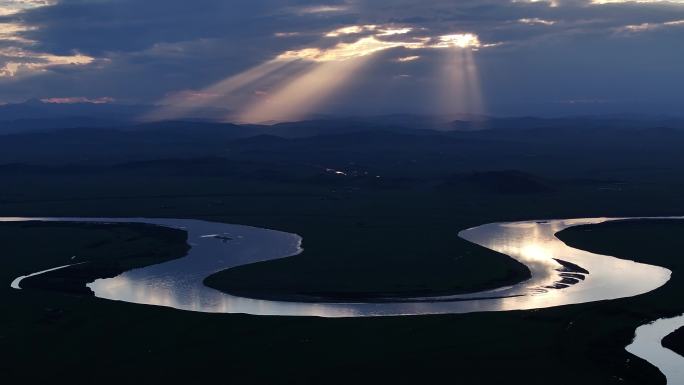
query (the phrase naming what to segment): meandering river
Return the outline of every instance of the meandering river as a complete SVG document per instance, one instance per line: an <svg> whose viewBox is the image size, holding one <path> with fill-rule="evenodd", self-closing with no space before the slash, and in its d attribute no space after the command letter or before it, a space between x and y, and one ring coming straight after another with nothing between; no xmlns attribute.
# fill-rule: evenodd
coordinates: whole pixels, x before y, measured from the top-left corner
<svg viewBox="0 0 684 385"><path fill-rule="evenodd" d="M569 247L554 236L558 232L572 226L600 223L623 218L603 218L495 223L464 230L458 235L469 241L509 256L528 266L532 274L530 279L512 286L470 294L438 297L408 298L401 300L343 303L271 301L234 296L203 285L204 278L223 270L247 264L292 256L301 252L301 236L272 230L244 226L187 219L103 218L27 218L9 217L0 218L0 222L37 221L109 223L141 223L186 230L191 248L185 257L155 265L127 271L114 278L96 280L88 285L97 297L134 303L170 307L182 310L213 313L243 313L261 315L338 317L369 317L524 310L630 297L649 292L665 284L670 278L671 272L664 268L589 252ZM684 367L682 356L662 354L662 346L639 343L638 337L630 351L658 365ZM675 372L666 373L669 383L684 383L684 379ZM19 288L24 276L12 281L12 287ZM684 317L667 324L684 323ZM55 270L49 269L26 277Z"/></svg>

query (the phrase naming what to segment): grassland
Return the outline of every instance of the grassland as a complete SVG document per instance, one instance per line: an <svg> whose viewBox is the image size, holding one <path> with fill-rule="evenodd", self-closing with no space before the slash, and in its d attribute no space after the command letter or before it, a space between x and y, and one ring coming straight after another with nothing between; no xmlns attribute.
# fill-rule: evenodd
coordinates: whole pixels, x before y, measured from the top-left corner
<svg viewBox="0 0 684 385"><path fill-rule="evenodd" d="M456 290L505 278L507 260L475 250L457 239L458 230L491 222L574 217L683 215L682 133L667 130L618 132L593 130L526 130L420 135L371 133L300 139L255 138L235 142L183 128L181 136L167 131L121 137L122 133L99 134L92 130L1 139L2 155L0 210L1 216L83 216L195 218L278 229L303 235L305 252L302 256L225 273L231 284L252 290L274 288L299 292L349 292L355 279L366 292L433 290ZM11 290L8 283L16 276L71 262L71 256L122 256L120 241L140 236L142 229L127 229L125 238L93 229L77 228L78 239L42 227L20 228L2 243L0 273L6 284L0 291L4 311L0 317L0 367L4 381L42 384L54 382L119 384L125 382L156 384L222 382L243 384L312 383L433 383L449 381L464 384L664 384L664 379L655 368L623 351L638 324L680 312L682 258L674 254L679 230L671 229L672 238L649 241L647 227L627 233L579 230L577 240L590 249L621 242L615 254L669 267L676 272L671 283L656 291L636 298L524 312L367 319L282 318L200 314L100 300L78 293L39 289ZM133 255L176 245L156 256L171 259L185 244L157 239L153 242L136 241ZM328 167L361 176L342 178L320 175ZM122 165L118 163L164 158L176 160ZM256 274L263 274L268 280L252 281ZM424 287L429 277L434 277L434 285ZM88 247L106 241L106 247ZM27 168L22 162L41 165Z"/></svg>
<svg viewBox="0 0 684 385"><path fill-rule="evenodd" d="M395 219L370 220L370 225L363 222L353 223L332 219L324 227L330 229L329 233L306 228L303 233L319 235L312 237L304 237L304 251L301 255L287 259L238 267L211 276L205 282L208 286L232 293L257 298L268 298L308 300L357 300L362 298L423 296L453 294L494 288L516 283L529 277L529 271L525 266L506 256L469 243L458 238L454 227L442 223L418 222L402 224Z"/></svg>
<svg viewBox="0 0 684 385"><path fill-rule="evenodd" d="M149 383L206 382L221 379L236 383L358 383L381 382L410 383L450 380L466 384L497 384L508 382L575 384L662 384L664 380L654 368L623 351L638 324L676 310L680 283L675 279L669 286L639 298L526 312L395 318L329 320L310 318L280 318L186 313L167 309L104 301L80 295L38 290L13 291L6 287L2 295L8 312L2 317L3 371L8 379L42 384L55 378L70 378L72 382L120 383L135 375L136 381ZM348 241L347 231L361 221L387 232L379 239L390 239L402 226L416 234L438 228L453 229L453 238L460 229L492 221L574 216L668 214L677 200L676 191L652 189L647 185L633 194L659 196L644 206L627 205L629 192L596 191L589 189L538 197L448 193L384 191L337 195L324 190L302 190L285 186L234 186L224 180L166 178L143 182L102 177L79 181L77 188L45 179L39 182L54 185L50 199L14 180L2 206L3 215L42 215L190 217L276 228L297 233L322 245ZM86 255L88 245L102 241L102 235L83 236L82 250L73 249L73 238L52 238L50 247L65 252L53 255L37 242L12 243L12 239L42 239L49 235L40 228L24 228L24 236L8 239L4 247L13 247L12 258L2 258L4 280L42 268L68 263L72 255ZM661 254L651 255L645 247L639 259L677 269L682 267ZM401 239L419 249L430 235L424 234ZM633 236L634 243L624 247L631 257L639 242L647 238ZM599 245L603 238L595 231L592 245ZM375 247L359 243L358 248ZM349 257L367 256L356 252Z"/></svg>
<svg viewBox="0 0 684 385"><path fill-rule="evenodd" d="M677 293L684 289L681 276L684 259L681 252L684 246L684 221L678 220L644 220L640 221L622 221L592 226L582 226L559 233L559 237L573 246L609 255L616 255L628 259L643 260L643 256L651 256L646 260L650 263L669 268L673 271L673 277L667 285L655 292L661 294L656 297L650 294L637 298L641 302L637 308L639 312L646 314L651 313L649 321L668 316L676 316L684 313L684 305L676 299ZM680 354L684 353L684 329L680 329L663 339L664 346Z"/></svg>
<svg viewBox="0 0 684 385"><path fill-rule="evenodd" d="M70 264L70 267L39 276L24 279L20 286L25 289L37 289L57 291L85 295L92 293L85 285L95 279L113 277L123 272L137 267L148 266L184 256L189 246L186 242L187 235L184 231L139 224L54 223L53 222L37 222L0 223L0 244L4 245L10 262L14 261L18 265L9 267L14 272L21 270L23 275L59 266L48 261L43 261L42 255L57 259L54 263ZM21 248L30 244L35 256L30 262L40 262L45 264L38 266L10 256L22 253Z"/></svg>
<svg viewBox="0 0 684 385"><path fill-rule="evenodd" d="M44 383L56 378L69 378L71 383L121 383L134 374L136 382L152 383L203 382L222 380L238 383L334 383L390 381L400 383L431 382L454 378L461 383L499 383L513 379L541 384L572 366L575 371L571 379L562 376L555 382L614 383L615 374L638 379L637 383L656 383L657 374L637 362L626 365L627 353L604 350L605 342L614 340L611 323L626 316L606 313L597 306L527 312L497 313L456 316L331 320L310 318L290 318L195 314L160 308L105 301L86 296L34 289L15 291L5 287L2 301L13 311L3 316L3 372L6 379L26 383ZM64 243L54 243L55 255L34 243L24 244L14 250L13 261L3 260L3 272L8 278L17 273L8 267L22 265L20 271L28 267L16 261L31 261L32 268L62 263L71 252L82 253L64 238ZM107 242L117 237L108 230L74 230L86 244ZM19 238L48 236L48 227L13 228L13 235ZM606 320L598 325L584 318L595 311ZM98 249L104 253L116 250L116 243ZM587 358L589 351L598 356Z"/></svg>
<svg viewBox="0 0 684 385"><path fill-rule="evenodd" d="M668 348L676 352L681 355L684 355L684 328L681 328L676 331L665 338L662 343L664 347Z"/></svg>

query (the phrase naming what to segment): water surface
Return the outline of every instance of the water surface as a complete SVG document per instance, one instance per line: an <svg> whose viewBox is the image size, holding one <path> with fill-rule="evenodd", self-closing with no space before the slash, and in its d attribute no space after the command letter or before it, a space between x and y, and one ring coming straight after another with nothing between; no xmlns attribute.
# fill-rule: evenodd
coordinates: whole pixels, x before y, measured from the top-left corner
<svg viewBox="0 0 684 385"><path fill-rule="evenodd" d="M684 315L668 319L660 319L648 324L640 326L636 331L634 341L626 347L627 351L646 360L655 366L666 376L668 384L684 384L684 357L667 348L663 347L662 340L668 335L674 332L679 328L684 326Z"/></svg>
<svg viewBox="0 0 684 385"><path fill-rule="evenodd" d="M0 218L0 222L35 221L117 223L145 223L187 231L190 250L185 257L155 265L127 271L114 278L96 280L88 285L97 297L140 304L164 306L182 310L212 313L243 313L261 315L337 317L363 317L506 311L542 308L635 296L651 291L665 284L670 278L671 272L664 268L593 253L569 247L554 236L558 232L572 226L600 223L617 219L601 218L500 223L489 224L461 231L459 236L471 242L507 255L528 266L531 272L531 279L515 285L471 294L435 297L407 298L399 302L394 299L383 302L323 303L261 300L230 295L203 285L205 277L232 267L296 255L302 251L300 236L272 230L244 226L185 219L109 218ZM634 342L627 347L628 351L651 362L665 374L670 384L684 384L684 358L661 346L663 338L684 324L684 316L660 320L638 328ZM49 269L15 279L10 285L14 288L20 288L21 279L68 267L68 265Z"/></svg>
<svg viewBox="0 0 684 385"><path fill-rule="evenodd" d="M436 297L408 298L402 301L387 301L327 303L262 300L230 295L203 285L203 280L210 275L226 269L251 263L293 256L301 252L301 236L267 229L187 219L107 218L0 218L0 221L27 221L31 220L112 223L143 223L186 230L191 248L185 257L156 265L130 270L114 278L98 279L88 285L99 298L142 304L164 306L182 310L213 313L244 313L258 315L345 317L389 316L504 311L542 308L635 296L658 288L669 280L671 272L664 268L592 253L567 246L555 237L556 232L575 225L601 223L612 219L603 218L568 220L534 221L489 224L462 231L459 236L469 241L510 256L528 266L532 274L531 279L512 286L471 294Z"/></svg>

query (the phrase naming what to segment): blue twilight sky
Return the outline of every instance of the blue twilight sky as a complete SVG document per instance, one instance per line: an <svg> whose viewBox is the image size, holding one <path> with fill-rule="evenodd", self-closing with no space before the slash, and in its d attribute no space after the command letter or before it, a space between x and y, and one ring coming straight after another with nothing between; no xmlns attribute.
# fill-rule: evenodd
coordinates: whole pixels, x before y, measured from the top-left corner
<svg viewBox="0 0 684 385"><path fill-rule="evenodd" d="M36 98L59 102L81 101L160 104L152 119L174 118L202 108L225 108L228 120L261 121L301 118L316 113L352 114L419 113L484 113L496 115L546 115L615 113L684 114L684 1L565 0L346 0L328 1L296 0L0 0L0 104Z"/></svg>

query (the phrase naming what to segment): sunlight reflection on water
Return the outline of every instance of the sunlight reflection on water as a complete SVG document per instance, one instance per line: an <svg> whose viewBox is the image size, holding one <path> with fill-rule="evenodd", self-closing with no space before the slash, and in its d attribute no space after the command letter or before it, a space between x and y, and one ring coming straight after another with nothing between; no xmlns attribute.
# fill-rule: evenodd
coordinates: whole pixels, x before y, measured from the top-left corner
<svg viewBox="0 0 684 385"><path fill-rule="evenodd" d="M459 235L464 239L512 257L528 266L533 276L528 280L512 286L470 294L438 297L409 298L401 301L342 303L325 303L260 300L230 295L205 286L202 281L210 275L229 268L257 262L293 256L300 252L301 236L282 232L245 226L184 219L104 218L2 218L0 221L25 221L29 220L116 223L144 223L186 230L191 248L186 257L126 272L114 278L96 280L88 285L97 297L134 303L171 307L182 310L213 313L243 313L261 315L340 317L389 316L520 310L564 305L633 296L656 289L669 280L670 271L663 268L591 253L569 247L555 237L555 233L570 226L605 222L606 218L489 224L462 231ZM568 262L587 270L589 274L572 273L583 279L570 279L571 284L558 286L564 266L558 260Z"/></svg>
<svg viewBox="0 0 684 385"><path fill-rule="evenodd" d="M464 230L458 235L471 242L507 255L528 266L532 278L516 285L476 293L439 297L410 298L400 302L393 301L368 303L324 303L259 300L230 295L205 286L203 280L214 273L237 266L296 255L301 252L301 239L298 235L251 227L186 219L102 218L29 218L1 217L0 222L36 221L115 223L143 223L185 230L188 234L188 243L192 246L186 257L155 265L132 270L110 279L98 279L88 285L99 298L207 313L243 313L261 315L335 317L364 317L506 311L542 308L635 296L651 291L665 284L672 274L666 269L571 248L555 237L556 233L571 226L600 223L616 219L605 218L495 223ZM661 346L662 338L684 324L684 316L660 320L637 329L635 341L627 347L628 351L653 363L668 377L668 383L684 383L684 358ZM68 265L17 278L10 285L18 289L23 278L63 268Z"/></svg>

